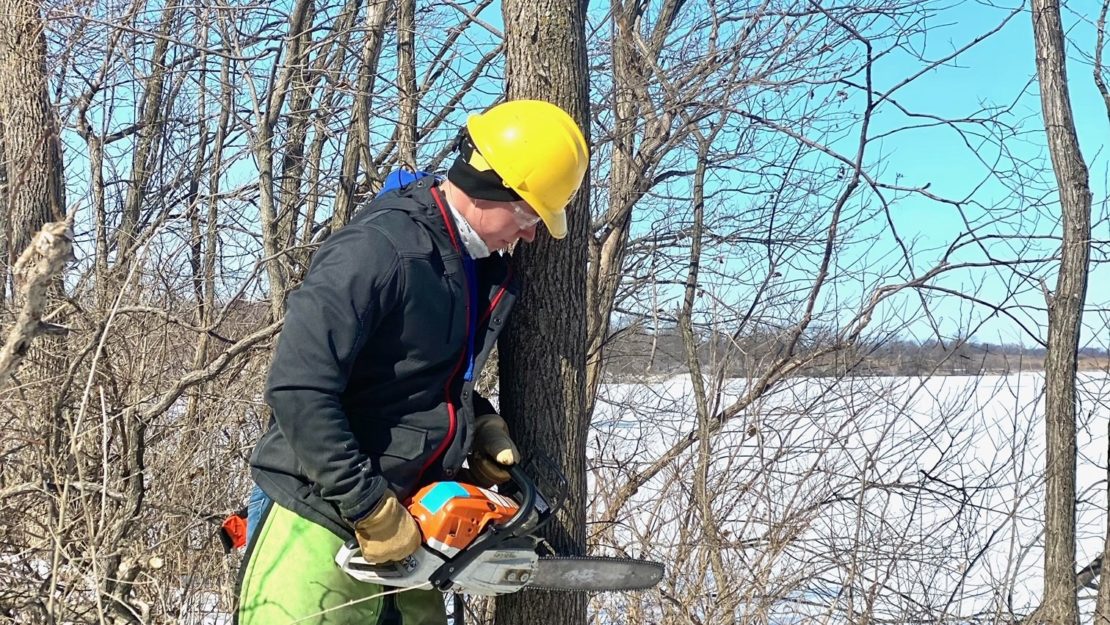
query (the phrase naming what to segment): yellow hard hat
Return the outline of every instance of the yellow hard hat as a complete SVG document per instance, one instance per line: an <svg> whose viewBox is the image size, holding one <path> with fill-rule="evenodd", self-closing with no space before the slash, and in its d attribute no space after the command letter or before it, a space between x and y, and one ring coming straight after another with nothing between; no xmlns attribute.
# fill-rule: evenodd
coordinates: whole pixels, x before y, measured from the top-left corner
<svg viewBox="0 0 1110 625"><path fill-rule="evenodd" d="M467 130L473 145L505 185L526 201L539 214L553 238L562 239L567 233L565 208L583 180L588 164L588 148L581 130L567 112L552 103L536 100L514 100L497 105L483 113L470 116L467 122Z"/></svg>

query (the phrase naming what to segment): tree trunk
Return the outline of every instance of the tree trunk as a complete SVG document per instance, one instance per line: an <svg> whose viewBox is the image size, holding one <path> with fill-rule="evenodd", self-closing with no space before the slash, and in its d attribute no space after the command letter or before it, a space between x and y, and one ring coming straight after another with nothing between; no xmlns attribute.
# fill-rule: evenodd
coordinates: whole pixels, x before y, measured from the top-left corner
<svg viewBox="0 0 1110 625"><path fill-rule="evenodd" d="M664 0L652 14L655 20L645 23L648 13L645 0L627 0L612 3L610 18L612 24L611 61L612 82L611 123L612 146L609 167L608 204L601 220L603 225L589 251L587 298L588 361L587 374L587 411L592 412L604 370L604 345L610 338L610 322L625 275L635 205L652 187L655 169L668 153L667 145L674 141L672 125L674 111L685 106L671 102L657 102L652 86L652 74L685 0ZM699 77L691 75L689 81L673 77L667 78L685 86L684 96L693 101L700 98L689 94L703 93ZM643 33L651 31L651 36L645 40Z"/></svg>
<svg viewBox="0 0 1110 625"><path fill-rule="evenodd" d="M47 222L64 220L61 154L57 126L47 90L45 41L39 3L22 0L2 0L0 4L0 122L3 141L3 164L6 177L4 220L7 228L3 235L7 252L6 265L10 267L28 245L37 231Z"/></svg>
<svg viewBox="0 0 1110 625"><path fill-rule="evenodd" d="M1079 148L1069 97L1065 66L1065 47L1058 0L1033 0L1032 7L1037 68L1043 115L1050 153L1058 185L1062 228L1061 260L1055 292L1050 296L1047 351L1045 363L1046 389L1046 481L1044 597L1034 617L1034 622L1070 625L1078 622L1075 569L1075 502L1076 438L1075 429L1077 356L1089 261L1091 196L1088 184L1088 172Z"/></svg>
<svg viewBox="0 0 1110 625"><path fill-rule="evenodd" d="M41 228L48 222L64 222L65 212L62 159L58 125L48 91L44 24L41 3L24 0L1 0L0 5L0 123L2 130L7 188L4 194L7 203L1 207L8 229L1 235L7 242L8 266L12 268ZM48 381L65 372L67 366L64 339L56 334L39 340L28 353L27 380ZM36 438L41 438L47 457L63 457L67 437L65 423L57 414L44 411L29 422ZM23 294L40 315L62 288L62 276L56 275L45 294ZM43 385L41 391L22 390L26 394L35 393L41 406L56 405L58 389L52 385ZM20 276L13 275L13 294L32 284L20 284ZM41 329L37 319L28 341ZM28 283L35 282L28 276L22 276Z"/></svg>
<svg viewBox="0 0 1110 625"><path fill-rule="evenodd" d="M399 112L398 133L398 164L415 170L417 165L416 160L417 94L414 42L415 28L415 0L400 0L397 4L398 14L397 18L398 108Z"/></svg>
<svg viewBox="0 0 1110 625"><path fill-rule="evenodd" d="M321 189L321 181L331 178L330 163L325 167L324 148L333 141L330 122L340 111L337 101L345 97L346 86L342 91L329 81L323 84L313 123L315 128L315 133L306 158L305 194L300 237L291 255L291 263L295 270L291 277L292 283L297 284L302 281L311 261L312 249L309 245L317 231L316 219L319 207L331 192ZM351 37L358 32L357 23L362 0L348 0L341 14L332 27L335 37L327 37L327 47L317 53L312 79L319 81L322 76L342 75L352 52ZM335 202L327 200L333 207L338 201L338 195Z"/></svg>
<svg viewBox="0 0 1110 625"><path fill-rule="evenodd" d="M542 234L530 245L519 245L514 255L514 265L524 284L523 293L500 345L501 407L526 458L543 453L561 464L569 482L567 506L556 525L546 533L556 550L566 555L585 552L585 446L590 416L583 411L585 386L585 273L589 217L587 181L568 208L569 236L560 242ZM588 85L586 75L585 20L586 2L574 0L503 0L506 48L506 88L508 99L545 99L566 109L588 135ZM496 623L585 623L587 598L580 593L523 592L498 599Z"/></svg>
<svg viewBox="0 0 1110 625"><path fill-rule="evenodd" d="M303 24L289 48L289 108L287 116L279 183L278 212L275 219L275 238L282 249L287 250L282 263L288 288L292 288L292 277L301 269L297 253L293 251L297 249L298 222L305 205L304 185L306 140L311 119L316 78L312 76L309 60L313 49L313 24L315 20L315 6L310 1L307 5Z"/></svg>
<svg viewBox="0 0 1110 625"><path fill-rule="evenodd" d="M1110 625L1110 582L1107 576L1103 576L1103 570L1110 566L1110 514L1106 521L1106 532L1104 540L1103 552L1100 563L1107 563L1107 567L1100 566L1098 581L1098 591L1097 595L1094 621L1095 625ZM1105 30L1107 13L1110 8L1110 0L1103 0L1096 28L1097 34L1093 75L1096 86L1102 98L1109 119L1110 117L1110 92L1103 77L1103 51L1105 43ZM1106 493L1110 502L1110 479L1108 479Z"/></svg>
<svg viewBox="0 0 1110 625"><path fill-rule="evenodd" d="M350 123L346 133L339 177L339 184L330 228L334 231L348 222L360 199L358 180L360 164L368 169L373 165L369 153L371 100L378 69L386 21L393 0L374 0L369 3L364 27L366 32L359 62L358 77ZM376 179L377 171L368 173Z"/></svg>
<svg viewBox="0 0 1110 625"><path fill-rule="evenodd" d="M285 300L289 290L289 261L286 255L288 248L288 231L280 214L275 184L274 161L277 150L274 144L275 133L298 68L304 57L306 42L310 37L311 24L314 14L314 3L310 0L296 0L290 14L284 53L286 57L273 82L269 85L264 110L255 112L259 119L253 145L259 171L259 215L262 234L262 246L265 257L272 319L279 319L283 316Z"/></svg>
<svg viewBox="0 0 1110 625"><path fill-rule="evenodd" d="M103 291L109 300L116 294L112 292L121 283L134 256L133 252L139 244L143 204L153 176L159 168L158 160L159 147L162 141L165 100L163 96L166 78L166 59L169 46L169 34L176 19L178 3L170 1L164 9L158 35L154 39L149 74L145 82L143 96L144 105L138 122L139 130L131 166L131 180L125 200L117 237L117 266L119 270L118 283Z"/></svg>

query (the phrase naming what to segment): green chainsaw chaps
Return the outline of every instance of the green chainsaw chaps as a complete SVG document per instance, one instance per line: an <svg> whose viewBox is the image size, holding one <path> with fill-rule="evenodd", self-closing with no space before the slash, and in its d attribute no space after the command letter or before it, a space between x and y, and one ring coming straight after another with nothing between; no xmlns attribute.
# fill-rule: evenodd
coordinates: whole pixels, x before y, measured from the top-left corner
<svg viewBox="0 0 1110 625"><path fill-rule="evenodd" d="M333 560L344 541L327 529L273 503L263 515L257 536L249 546L242 572L237 619L239 625L445 625L447 620L443 594L433 590L406 590L386 597L376 596L388 590L379 585L360 582L347 575Z"/></svg>

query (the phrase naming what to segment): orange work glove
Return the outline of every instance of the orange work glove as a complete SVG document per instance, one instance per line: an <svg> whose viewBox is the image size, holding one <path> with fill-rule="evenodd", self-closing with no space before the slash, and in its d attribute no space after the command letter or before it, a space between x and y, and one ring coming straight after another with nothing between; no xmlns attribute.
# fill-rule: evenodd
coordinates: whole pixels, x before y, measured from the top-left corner
<svg viewBox="0 0 1110 625"><path fill-rule="evenodd" d="M522 459L520 452L509 436L508 425L498 414L487 414L476 418L475 431L472 449L468 458L469 470L475 484L482 487L488 487L506 482L511 478L506 467L519 463Z"/></svg>
<svg viewBox="0 0 1110 625"><path fill-rule="evenodd" d="M354 523L355 535L360 547L362 556L368 563L376 564L399 561L416 552L421 543L421 533L415 519L405 508L392 491L387 490L378 504L364 517Z"/></svg>

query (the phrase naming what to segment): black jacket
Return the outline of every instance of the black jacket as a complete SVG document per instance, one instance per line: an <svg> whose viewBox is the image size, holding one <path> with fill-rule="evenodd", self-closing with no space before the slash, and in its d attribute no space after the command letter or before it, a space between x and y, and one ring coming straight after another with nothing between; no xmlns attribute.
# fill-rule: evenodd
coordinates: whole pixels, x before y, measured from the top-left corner
<svg viewBox="0 0 1110 625"><path fill-rule="evenodd" d="M379 197L355 215L351 222L328 238L315 255L302 286L289 297L285 321L269 374L265 397L273 412L269 430L258 443L251 458L253 480L276 502L348 539L353 535L349 525L369 512L388 487L404 499L425 483L454 477L471 445L474 416L493 411L489 403L474 392L473 385L504 323L518 290L501 253L477 261L477 323L473 351L468 348L470 291L464 270L462 246L448 208L430 176ZM473 353L473 381L463 381Z"/></svg>

